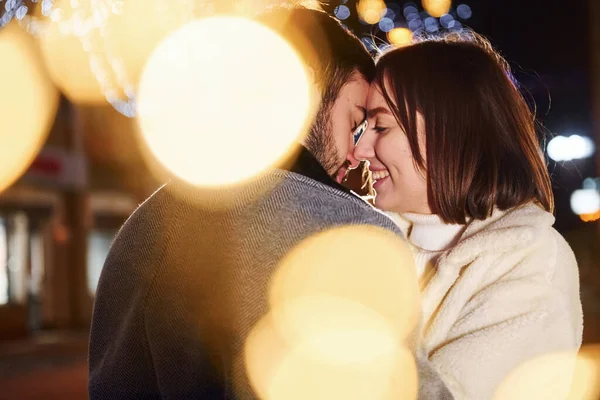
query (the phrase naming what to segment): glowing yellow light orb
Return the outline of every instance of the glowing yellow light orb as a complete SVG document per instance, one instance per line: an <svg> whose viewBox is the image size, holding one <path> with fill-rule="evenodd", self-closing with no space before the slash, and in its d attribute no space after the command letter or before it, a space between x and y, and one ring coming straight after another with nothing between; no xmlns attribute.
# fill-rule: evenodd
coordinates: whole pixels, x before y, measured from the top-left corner
<svg viewBox="0 0 600 400"><path fill-rule="evenodd" d="M413 40L413 35L411 30L406 28L393 28L388 34L388 38L389 42L398 47L406 46L411 44Z"/></svg>
<svg viewBox="0 0 600 400"><path fill-rule="evenodd" d="M59 0L54 5L63 13L60 21L54 21L49 18L43 18L47 23L47 27L40 36L40 46L43 58L51 78L56 85L72 102L84 104L100 104L105 103L105 97L102 92L101 87L96 76L91 69L89 56L82 46L81 40L77 36L61 31L60 26L61 21L68 20L73 17L73 11L68 0ZM81 14L87 17L91 16L91 10L88 2L80 2ZM101 38L97 35L90 34L90 40L97 46L101 45Z"/></svg>
<svg viewBox="0 0 600 400"><path fill-rule="evenodd" d="M380 21L383 16L386 5L383 0L361 0L357 5L357 11L360 18L364 21L369 24L376 24Z"/></svg>
<svg viewBox="0 0 600 400"><path fill-rule="evenodd" d="M289 343L302 342L305 354L316 360L322 360L330 363L345 364L356 362L367 362L395 351L399 344L400 340L386 319L373 310L358 302L335 296L319 296L305 296L296 298L276 308L272 312L274 323Z"/></svg>
<svg viewBox="0 0 600 400"><path fill-rule="evenodd" d="M447 13L451 9L452 0L423 0L422 3L425 10L433 17L438 18Z"/></svg>
<svg viewBox="0 0 600 400"><path fill-rule="evenodd" d="M154 0L127 0L122 3L122 11L109 15L106 26L104 30L106 34L105 43L108 50L124 64L127 76L133 84L137 85L145 65L156 47L166 36L182 26L193 18L194 10L194 2L182 1L165 2ZM199 11L204 11L201 5Z"/></svg>
<svg viewBox="0 0 600 400"><path fill-rule="evenodd" d="M83 104L101 104L107 102L100 81L104 81L116 91L115 95L122 95L123 82L118 79L109 62L116 62L123 67L120 71L128 84L136 86L144 66L157 44L172 31L180 27L192 17L192 4L187 2L172 2L166 7L160 7L158 2L150 6L146 0L126 0L118 13L98 14L94 15L94 11L99 11L99 6L93 7L89 1L79 1L74 8L70 0L57 0L54 7L61 12L61 18L55 21L49 18L42 18L48 23L48 27L39 38L45 61L54 82L71 101ZM92 46L86 51L80 38L73 34L72 29L79 24L91 24L95 17L98 27L92 28L84 35L84 39ZM95 51L99 57L97 69L91 69L91 55Z"/></svg>
<svg viewBox="0 0 600 400"><path fill-rule="evenodd" d="M311 105L312 91L304 65L288 43L275 33L257 22L237 17L213 17L191 22L178 30L161 42L152 55L142 75L139 90L138 115L142 135L150 151L161 164L173 174L190 183L201 186L214 186L232 184L252 178L285 157L304 131L313 114Z"/></svg>
<svg viewBox="0 0 600 400"><path fill-rule="evenodd" d="M0 192L12 184L26 169L44 143L54 118L58 104L58 93L52 84L41 62L37 47L33 39L14 22L0 30L0 70L3 80L2 90L0 90L0 120L2 124L0 131Z"/></svg>
<svg viewBox="0 0 600 400"><path fill-rule="evenodd" d="M377 400L416 399L418 379L414 359L408 350L400 346L391 347L383 352L380 345L372 341L375 337L368 335L362 336L362 343L354 341L355 348L346 348L347 354L343 360L335 356L329 360L330 351L320 354L314 353L318 347L325 351L325 346L315 347L315 337L290 343L280 333L273 322L272 315L268 314L253 330L245 344L244 359L247 373L253 388L262 399L276 400L301 399L372 399ZM330 334L341 333L343 330L334 329ZM332 342L326 338L323 344ZM361 355L354 358L355 352ZM388 330L389 336L394 333Z"/></svg>
<svg viewBox="0 0 600 400"><path fill-rule="evenodd" d="M275 323L280 324L280 330L290 338L305 337L307 333L315 330L327 314L317 310L319 306L317 302L303 302L301 307L286 307L299 299L314 298L337 298L355 303L382 319L400 342L414 329L420 311L420 298L412 253L407 245L392 233L373 226L346 226L325 231L302 242L286 256L273 278L269 297L272 310L281 310L274 313ZM354 306L330 302L323 302L323 308L338 306L344 311L332 319L341 326L360 326L361 321L373 321L372 326L381 331L381 325L376 325L374 317ZM314 316L310 316L310 304L314 310ZM353 323L351 318L357 318Z"/></svg>
<svg viewBox="0 0 600 400"><path fill-rule="evenodd" d="M527 361L521 364L507 376L496 392L493 400L526 400L550 400L554 399L585 400L594 400L600 398L600 344L583 346L577 355L575 351L546 354Z"/></svg>

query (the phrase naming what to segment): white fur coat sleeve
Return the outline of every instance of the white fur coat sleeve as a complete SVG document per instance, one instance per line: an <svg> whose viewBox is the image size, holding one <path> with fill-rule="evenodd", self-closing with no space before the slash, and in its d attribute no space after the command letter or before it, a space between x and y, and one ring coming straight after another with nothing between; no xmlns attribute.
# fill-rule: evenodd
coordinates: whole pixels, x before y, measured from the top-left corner
<svg viewBox="0 0 600 400"><path fill-rule="evenodd" d="M577 267L572 251L561 236L552 228L535 237L528 236L531 240L498 257L498 252L480 256L464 269L454 272L444 271L444 262L439 267L438 275L432 279L430 292L424 291L425 308L430 307L424 338L430 360L441 375L456 399L470 399L477 400L515 398L550 398L531 395L547 389L547 382L529 382L525 385L529 392L500 396L498 389L511 373L524 363L551 353L566 352L573 355L581 344L582 318ZM556 399L566 398L570 377L566 376L561 390L552 392ZM436 285L446 280L454 281L448 291L436 290ZM442 292L439 302L431 299ZM506 230L501 234L509 234L513 230ZM515 244L520 240L517 234Z"/></svg>

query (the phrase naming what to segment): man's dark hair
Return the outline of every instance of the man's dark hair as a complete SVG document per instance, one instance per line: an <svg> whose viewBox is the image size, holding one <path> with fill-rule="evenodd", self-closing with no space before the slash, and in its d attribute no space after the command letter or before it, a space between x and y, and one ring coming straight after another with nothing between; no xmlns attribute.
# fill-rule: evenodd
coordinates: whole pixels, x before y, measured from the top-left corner
<svg viewBox="0 0 600 400"><path fill-rule="evenodd" d="M323 91L323 104L334 102L344 84L348 82L354 73L358 72L370 83L375 77L374 62L361 41L341 24L338 20L321 10L296 6L294 7L274 7L260 16L258 20L278 33L292 45L308 66L312 67L315 72L317 81Z"/></svg>
<svg viewBox="0 0 600 400"><path fill-rule="evenodd" d="M330 111L345 84L351 81L355 74L359 74L370 83L375 78L375 69L374 62L362 42L336 19L324 11L297 6L289 7L277 6L259 16L258 21L277 32L296 50L307 66L311 67L315 74L315 79L321 91L321 103L316 116L306 138L306 146L328 172L333 172L339 165L334 153L335 143L331 133Z"/></svg>

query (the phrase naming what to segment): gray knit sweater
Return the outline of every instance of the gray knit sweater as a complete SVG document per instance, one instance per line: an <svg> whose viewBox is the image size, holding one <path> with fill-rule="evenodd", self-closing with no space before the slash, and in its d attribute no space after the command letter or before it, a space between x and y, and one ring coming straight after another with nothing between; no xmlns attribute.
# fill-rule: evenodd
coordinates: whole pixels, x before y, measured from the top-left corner
<svg viewBox="0 0 600 400"><path fill-rule="evenodd" d="M289 172L275 171L241 190L206 194L192 193L180 194L172 183L160 189L136 210L116 237L105 264L98 287L92 323L89 358L90 377L89 392L91 399L239 399L254 398L243 369L240 354L244 340L252 327L267 311L266 292L269 278L285 254L302 240L316 233L332 227L350 224L371 224L401 234L392 221L359 198L301 175ZM420 365L421 387L426 383L427 398L442 398L443 385L425 363Z"/></svg>

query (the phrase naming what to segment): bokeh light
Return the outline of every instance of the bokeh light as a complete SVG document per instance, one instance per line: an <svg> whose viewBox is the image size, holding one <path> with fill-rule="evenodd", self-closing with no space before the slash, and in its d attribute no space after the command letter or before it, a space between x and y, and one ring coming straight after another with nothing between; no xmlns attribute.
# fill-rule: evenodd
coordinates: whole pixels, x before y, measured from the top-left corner
<svg viewBox="0 0 600 400"><path fill-rule="evenodd" d="M423 25L422 21L418 18L417 18L409 21L408 24L409 29L414 32L422 28L423 26Z"/></svg>
<svg viewBox="0 0 600 400"><path fill-rule="evenodd" d="M413 35L411 30L406 28L395 28L388 33L388 38L389 42L398 47L406 46L412 44L413 39Z"/></svg>
<svg viewBox="0 0 600 400"><path fill-rule="evenodd" d="M104 103L107 99L111 102L127 93L133 96L142 71L150 55L158 43L171 32L180 27L192 17L192 8L188 2L174 2L167 7L149 6L147 0L128 0L121 3L118 12L104 12L107 5L99 6L98 2L59 0L55 3L54 18L47 19L48 25L41 35L41 45L45 60L54 82L71 101L84 104L95 104Z"/></svg>
<svg viewBox="0 0 600 400"><path fill-rule="evenodd" d="M73 19L73 12L69 0L57 0L53 15L62 15L61 20L48 18L46 27L40 36L40 45L43 57L51 77L56 86L73 102L85 104L100 104L105 102L105 98L98 80L92 71L89 57L83 47L80 38L65 29L65 25L60 21ZM91 8L89 2L81 2L78 11L83 15L91 16ZM100 40L99 36L94 40Z"/></svg>
<svg viewBox="0 0 600 400"><path fill-rule="evenodd" d="M304 342L306 354L314 359L339 364L358 362L370 362L373 358L377 358L394 351L399 344L397 334L382 315L357 301L353 301L343 297L328 295L307 295L296 297L273 308L272 314L274 323L287 342L293 343Z"/></svg>
<svg viewBox="0 0 600 400"><path fill-rule="evenodd" d="M417 377L414 357L406 348L406 339L416 330L420 308L419 291L411 252L407 245L392 233L374 226L344 226L319 233L303 241L286 256L273 277L269 293L270 312L254 327L245 345L245 366L252 385L262 399L342 398L347 399L415 399L417 394Z"/></svg>
<svg viewBox="0 0 600 400"><path fill-rule="evenodd" d="M570 203L572 211L577 215L590 214L594 214L600 210L600 194L597 189L589 188L574 191L571 196Z"/></svg>
<svg viewBox="0 0 600 400"><path fill-rule="evenodd" d="M445 28L451 28L450 24L455 22L455 21L452 15L448 14L445 14L441 16L439 20L440 24Z"/></svg>
<svg viewBox="0 0 600 400"><path fill-rule="evenodd" d="M580 219L584 222L594 222L600 220L600 209L594 213L586 214L582 214L580 215Z"/></svg>
<svg viewBox="0 0 600 400"><path fill-rule="evenodd" d="M42 63L37 46L33 39L13 21L0 31L0 58L2 66L3 82L0 94L0 119L2 126L0 133L0 191L4 190L23 174L44 143L56 113L58 102L58 93L52 84Z"/></svg>
<svg viewBox="0 0 600 400"><path fill-rule="evenodd" d="M388 323L396 338L402 341L415 326L419 308L419 293L412 255L406 244L391 233L380 228L369 226L349 226L326 231L304 241L288 254L273 277L270 293L270 304L272 309L279 309L275 322L281 322L281 331L286 333L291 338L304 336L304 332L309 332L316 326L308 313L296 312L293 310L306 310L308 304L317 307L318 303L304 303L304 308L285 307L300 298L330 296L354 302L376 313ZM359 317L361 321L368 317Z"/></svg>
<svg viewBox="0 0 600 400"><path fill-rule="evenodd" d="M385 2L382 0L360 0L357 5L357 11L360 18L362 20L369 24L377 24L385 13L387 8Z"/></svg>
<svg viewBox="0 0 600 400"><path fill-rule="evenodd" d="M406 5L403 10L403 13L406 19L408 20L410 15L414 15L415 13L418 17L419 12L416 6L412 5Z"/></svg>
<svg viewBox="0 0 600 400"><path fill-rule="evenodd" d="M316 104L311 104L311 99L316 97L302 62L288 43L272 31L254 21L238 17L212 17L192 22L176 31L161 43L150 58L140 81L138 111L141 133L149 149L164 168L185 181L199 186L215 186L233 184L253 177L283 158L298 140L312 118Z"/></svg>
<svg viewBox="0 0 600 400"><path fill-rule="evenodd" d="M382 18L379 22L379 27L381 30L382 31L387 33L387 32L391 31L394 27L394 22L392 19L385 17L386 18Z"/></svg>
<svg viewBox="0 0 600 400"><path fill-rule="evenodd" d="M576 159L581 159L589 157L593 155L595 151L595 144L591 138L578 135L572 135L568 137L562 136L557 136L551 139L548 144L547 147L548 154L550 158L557 162L564 161L568 161Z"/></svg>
<svg viewBox="0 0 600 400"><path fill-rule="evenodd" d="M341 20L345 20L349 17L351 13L349 8L345 5L340 5L335 8L334 13L337 18Z"/></svg>
<svg viewBox="0 0 600 400"><path fill-rule="evenodd" d="M460 4L456 9L458 17L464 20L471 18L472 14L472 12L471 7L465 4Z"/></svg>
<svg viewBox="0 0 600 400"><path fill-rule="evenodd" d="M395 20L396 16L396 13L392 7L391 9L389 4L388 7L385 11L384 17L391 19L392 21Z"/></svg>
<svg viewBox="0 0 600 400"><path fill-rule="evenodd" d="M511 372L497 390L493 400L597 400L600 396L600 348L598 344L582 346L578 354L574 351L570 351L546 354L525 362Z"/></svg>
<svg viewBox="0 0 600 400"><path fill-rule="evenodd" d="M423 8L432 16L438 18L445 14L449 12L450 8L451 8L452 0L422 0Z"/></svg>
<svg viewBox="0 0 600 400"><path fill-rule="evenodd" d="M425 28L428 32L435 32L439 30L439 26L438 21L435 17L429 17L424 20L424 24Z"/></svg>
<svg viewBox="0 0 600 400"><path fill-rule="evenodd" d="M416 366L412 354L401 346L382 353L378 351L368 358L344 363L337 361L329 361L323 357L315 357L314 346L306 341L291 343L284 339L273 323L271 318L268 314L252 331L245 345L244 358L246 370L253 388L261 399L270 400L338 399L371 399L375 400L416 399L418 384ZM363 343L352 343L364 353L375 344L367 341ZM345 351L351 355L358 350L349 346Z"/></svg>

